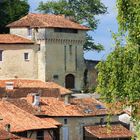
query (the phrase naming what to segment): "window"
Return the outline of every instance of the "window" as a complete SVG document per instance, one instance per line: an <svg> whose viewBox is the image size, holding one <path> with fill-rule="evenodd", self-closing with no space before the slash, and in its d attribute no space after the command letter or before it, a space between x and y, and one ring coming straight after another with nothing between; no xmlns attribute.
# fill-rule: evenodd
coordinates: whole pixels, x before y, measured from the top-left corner
<svg viewBox="0 0 140 140"><path fill-rule="evenodd" d="M28 30L28 36L32 36L32 28L29 27Z"/></svg>
<svg viewBox="0 0 140 140"><path fill-rule="evenodd" d="M64 124L67 124L68 123L66 117L64 120Z"/></svg>
<svg viewBox="0 0 140 140"><path fill-rule="evenodd" d="M53 78L54 80L58 80L59 76L57 75L53 75Z"/></svg>
<svg viewBox="0 0 140 140"><path fill-rule="evenodd" d="M77 29L73 29L63 28L56 28L55 27L54 32L58 32L69 33L78 33L78 30Z"/></svg>
<svg viewBox="0 0 140 140"><path fill-rule="evenodd" d="M25 132L21 132L17 133L18 136L23 137L27 137L27 131L23 131Z"/></svg>
<svg viewBox="0 0 140 140"><path fill-rule="evenodd" d="M100 121L100 125L104 125L105 123L105 122L104 118L101 118Z"/></svg>
<svg viewBox="0 0 140 140"><path fill-rule="evenodd" d="M24 60L27 61L29 60L29 53L24 53Z"/></svg>
<svg viewBox="0 0 140 140"><path fill-rule="evenodd" d="M3 50L0 50L0 61L2 61L2 56Z"/></svg>
<svg viewBox="0 0 140 140"><path fill-rule="evenodd" d="M38 130L37 133L37 140L44 140L44 131L42 130Z"/></svg>

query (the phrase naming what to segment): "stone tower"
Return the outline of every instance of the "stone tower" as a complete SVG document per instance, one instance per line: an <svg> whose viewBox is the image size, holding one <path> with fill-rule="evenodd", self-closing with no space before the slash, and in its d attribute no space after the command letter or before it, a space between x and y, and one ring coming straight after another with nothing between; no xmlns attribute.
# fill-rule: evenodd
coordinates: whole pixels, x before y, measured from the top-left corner
<svg viewBox="0 0 140 140"><path fill-rule="evenodd" d="M83 78L85 66L84 62L83 53L83 46L85 42L86 31L89 30L88 28L72 21L68 19L61 15L43 14L35 14L31 13L26 16L8 25L9 28L10 26L10 33L22 36L31 39L40 45L38 52L38 65L37 69L38 73L38 79L40 79L44 81L53 81L67 88L79 90L83 87Z"/></svg>

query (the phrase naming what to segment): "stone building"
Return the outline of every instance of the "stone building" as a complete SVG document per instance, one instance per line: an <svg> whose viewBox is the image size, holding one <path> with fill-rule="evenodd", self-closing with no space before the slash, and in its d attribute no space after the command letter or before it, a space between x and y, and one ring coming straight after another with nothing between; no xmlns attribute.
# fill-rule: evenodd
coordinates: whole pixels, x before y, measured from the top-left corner
<svg viewBox="0 0 140 140"><path fill-rule="evenodd" d="M83 78L85 66L84 62L83 51L83 46L85 42L85 33L90 29L86 27L76 23L72 21L61 15L41 14L33 14L31 13L26 16L8 25L9 28L10 26L10 34L13 34L21 36L25 38L31 39L41 46L39 47L38 52L38 65L36 69L37 69L38 73L37 78L42 80L45 81L53 81L67 88L80 90L83 86ZM33 79L36 76L32 76ZM12 77L7 77L10 78Z"/></svg>
<svg viewBox="0 0 140 140"><path fill-rule="evenodd" d="M12 78L16 78L20 77L25 78L37 79L38 77L38 68L37 70L38 64L38 50L39 46L34 43L34 42L30 40L16 35L8 34L1 34L0 37L0 79Z"/></svg>

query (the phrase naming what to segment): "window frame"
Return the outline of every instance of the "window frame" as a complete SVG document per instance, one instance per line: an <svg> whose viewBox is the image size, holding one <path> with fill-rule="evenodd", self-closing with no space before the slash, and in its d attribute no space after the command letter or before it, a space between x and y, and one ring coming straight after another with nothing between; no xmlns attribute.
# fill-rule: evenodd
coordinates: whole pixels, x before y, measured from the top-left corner
<svg viewBox="0 0 140 140"><path fill-rule="evenodd" d="M26 52L24 54L24 61L29 61L30 59L29 58L29 54L30 53Z"/></svg>

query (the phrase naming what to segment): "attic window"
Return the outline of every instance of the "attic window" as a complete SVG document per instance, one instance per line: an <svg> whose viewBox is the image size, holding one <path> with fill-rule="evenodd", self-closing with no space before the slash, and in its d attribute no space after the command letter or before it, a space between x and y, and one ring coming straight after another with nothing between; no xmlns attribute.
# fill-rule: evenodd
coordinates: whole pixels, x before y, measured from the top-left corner
<svg viewBox="0 0 140 140"><path fill-rule="evenodd" d="M54 32L69 33L78 33L78 30L77 29L73 29L63 28L54 28Z"/></svg>

